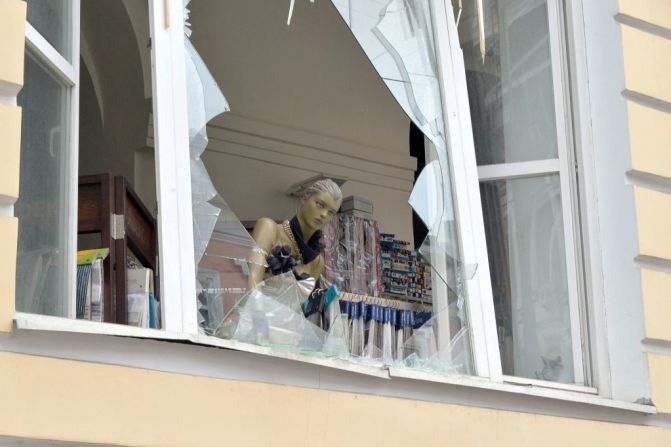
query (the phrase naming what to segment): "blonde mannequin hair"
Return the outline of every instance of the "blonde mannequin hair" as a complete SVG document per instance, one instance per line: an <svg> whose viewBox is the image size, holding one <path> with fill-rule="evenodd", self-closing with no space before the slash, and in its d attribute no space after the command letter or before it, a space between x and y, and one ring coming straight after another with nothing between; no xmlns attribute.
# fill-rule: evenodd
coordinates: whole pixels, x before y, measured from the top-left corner
<svg viewBox="0 0 671 447"><path fill-rule="evenodd" d="M332 196L335 201L340 202L342 201L342 192L340 188L333 180L329 179L323 179L318 181L317 181L308 187L303 195L303 199L306 199L316 194L324 192L328 193Z"/></svg>

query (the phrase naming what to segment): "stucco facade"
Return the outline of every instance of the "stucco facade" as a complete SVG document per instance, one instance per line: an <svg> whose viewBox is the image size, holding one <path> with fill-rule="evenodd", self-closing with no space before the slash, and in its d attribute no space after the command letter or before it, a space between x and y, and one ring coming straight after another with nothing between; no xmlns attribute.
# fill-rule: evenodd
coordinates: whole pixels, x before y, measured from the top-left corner
<svg viewBox="0 0 671 447"><path fill-rule="evenodd" d="M0 243L0 347L0 445L42 445L39 440L127 446L274 445L278 446L385 445L488 445L517 446L526 445L563 446L567 445L658 446L671 445L671 208L671 2L665 0L620 0L620 21L625 81L621 101L626 101L632 171L617 173L623 183L629 181L635 193L639 256L629 261L640 266L646 338L640 346L647 354L652 402L658 414L652 416L625 409L602 409L599 405L539 395L508 399L515 392L485 391L470 393L468 384L429 384L446 396L454 392L456 403L430 399L390 397L377 392L383 379L371 379L358 391L335 391L339 387L289 380L293 385L216 377L216 373L180 372L159 366L115 365L115 349L127 349L104 335L70 333L67 338L21 335L14 326L17 241L17 222L11 207L19 195L21 112L14 99L23 82L25 3L19 0L0 0ZM218 361L219 349L175 344L175 354L190 349L208 358L214 371L236 356ZM159 344L166 353L172 348L170 341L133 340L127 355L141 355ZM99 343L102 351L98 359L78 359L75 352L81 343L82 350ZM72 354L63 346L72 343Z"/></svg>

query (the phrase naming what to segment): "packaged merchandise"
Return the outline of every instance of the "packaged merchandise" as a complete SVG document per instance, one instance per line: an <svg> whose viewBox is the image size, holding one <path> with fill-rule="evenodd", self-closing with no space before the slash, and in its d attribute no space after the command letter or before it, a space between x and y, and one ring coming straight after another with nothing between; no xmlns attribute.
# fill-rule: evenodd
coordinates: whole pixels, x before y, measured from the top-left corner
<svg viewBox="0 0 671 447"><path fill-rule="evenodd" d="M379 305L373 304L367 307L365 356L370 359L378 359L382 358L382 344L383 308Z"/></svg>
<svg viewBox="0 0 671 447"><path fill-rule="evenodd" d="M350 349L350 354L355 357L359 357L363 355L365 338L364 333L364 323L365 303L361 301L361 302L350 304L349 323Z"/></svg>
<svg viewBox="0 0 671 447"><path fill-rule="evenodd" d="M418 252L410 249L410 242L395 239L395 235L390 233L380 233L380 249L382 272L381 276L384 289L384 295L390 298L410 299L428 303L432 303L431 274L430 267L424 262Z"/></svg>
<svg viewBox="0 0 671 447"><path fill-rule="evenodd" d="M380 256L379 231L377 222L371 219L355 216L349 213L340 213L334 217L330 224L324 230L323 240L324 244L325 267L322 277L325 285L336 285L339 289L353 293L371 296L379 296L382 290L381 277L382 269L379 263Z"/></svg>

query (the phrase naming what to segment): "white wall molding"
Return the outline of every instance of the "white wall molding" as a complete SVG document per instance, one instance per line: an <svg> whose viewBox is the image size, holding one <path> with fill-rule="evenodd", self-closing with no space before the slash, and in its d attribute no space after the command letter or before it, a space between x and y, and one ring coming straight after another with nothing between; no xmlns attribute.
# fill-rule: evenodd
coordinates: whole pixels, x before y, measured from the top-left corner
<svg viewBox="0 0 671 447"><path fill-rule="evenodd" d="M253 135L242 132L214 127L208 127L208 137L210 141L208 150L223 151L227 150L226 143L238 144L254 148L266 150L266 152L298 157L308 161L320 161L346 167L384 175L402 180L413 179L412 175L416 168L416 160L408 155L405 165L396 165L378 162L386 154L377 154L375 149L367 148L362 148L356 157L349 155L342 150L338 151L329 148L304 145L301 141L285 141L262 135Z"/></svg>
<svg viewBox="0 0 671 447"><path fill-rule="evenodd" d="M641 341L642 348L645 352L650 353L662 355L671 356L671 341L667 340L656 339L650 338L646 338Z"/></svg>
<svg viewBox="0 0 671 447"><path fill-rule="evenodd" d="M645 268L651 270L658 271L666 273L671 273L671 260L652 256L644 255L637 255L634 260L635 264L640 268Z"/></svg>
<svg viewBox="0 0 671 447"><path fill-rule="evenodd" d="M617 13L614 18L619 23L660 37L671 40L671 29L651 23L629 15Z"/></svg>
<svg viewBox="0 0 671 447"><path fill-rule="evenodd" d="M318 134L303 130L284 126L237 115L232 111L213 119L208 125L208 135L211 135L210 130L216 134L216 129L227 130L231 132L264 138L277 142L281 142L313 149L327 153L339 154L358 160L374 161L378 165L412 170L416 170L416 160L409 156L409 152L405 154L363 144L335 136ZM372 156L366 156L362 154L372 154Z"/></svg>
<svg viewBox="0 0 671 447"><path fill-rule="evenodd" d="M628 100L649 108L666 113L671 113L671 103L658 98L654 97L628 89L624 89L621 93L622 96Z"/></svg>
<svg viewBox="0 0 671 447"><path fill-rule="evenodd" d="M627 182L631 185L648 189L667 194L671 194L671 178L670 178L636 170L630 170L625 175Z"/></svg>
<svg viewBox="0 0 671 447"><path fill-rule="evenodd" d="M414 171L407 171L405 179L395 175L381 174L373 167L366 168L366 163L353 161L337 156L337 162L320 160L312 157L303 157L290 153L292 148L288 146L283 149L270 149L256 145L246 144L230 140L219 139L215 136L210 135L210 142L206 152L207 156L225 156L236 157L288 168L303 170L309 173L308 177L318 173L345 177L352 181L377 186L409 193L412 189Z"/></svg>
<svg viewBox="0 0 671 447"><path fill-rule="evenodd" d="M598 2L582 0L565 3L567 17L571 86L581 194L581 218L586 261L585 266L590 337L589 344L594 370L595 384L601 395L628 401L651 397L646 354L641 350L640 341L645 335L640 272L632 261L639 253L634 190L623 181L624 174L632 169L631 150L629 143L627 104L620 95L625 88L623 51L620 26L613 18L619 11L618 0L605 0Z"/></svg>
<svg viewBox="0 0 671 447"><path fill-rule="evenodd" d="M23 85L20 85L8 82L9 81L0 80L0 103L14 106L17 104L16 97L20 91Z"/></svg>

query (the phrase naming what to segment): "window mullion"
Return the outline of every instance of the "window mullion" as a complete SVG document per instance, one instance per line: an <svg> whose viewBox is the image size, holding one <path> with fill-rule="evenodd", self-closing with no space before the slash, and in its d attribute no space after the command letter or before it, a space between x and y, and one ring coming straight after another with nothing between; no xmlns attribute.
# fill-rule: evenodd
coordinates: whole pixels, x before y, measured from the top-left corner
<svg viewBox="0 0 671 447"><path fill-rule="evenodd" d="M159 257L162 304L163 327L168 331L177 332L197 333L197 319L195 295L195 278L190 171L187 100L184 57L183 5L182 0L149 0L152 46L153 108L156 149L157 190L160 258Z"/></svg>
<svg viewBox="0 0 671 447"><path fill-rule="evenodd" d="M67 303L67 317L76 318L76 279L78 223L78 178L79 156L79 65L80 39L80 0L72 0L71 6L71 39L72 45L71 50L73 55L72 64L67 63L63 65L64 60L59 53L55 54L63 60L58 63L70 71L69 75L73 85L70 90L69 101L64 102L70 117L67 135L68 140L64 146L70 148L67 171L72 174L68 176L64 186L67 190L67 213L68 223L65 227L68 231L68 251L67 255L68 265L65 291L68 298Z"/></svg>
<svg viewBox="0 0 671 447"><path fill-rule="evenodd" d="M454 195L455 209L463 260L467 273L469 265L475 267L474 276L465 278L472 349L476 375L489 377L493 381L502 381L502 375L487 251L475 155L466 85L465 66L450 2L443 0L432 1L436 50L444 116L448 143L450 164Z"/></svg>
<svg viewBox="0 0 671 447"><path fill-rule="evenodd" d="M578 258L580 251L577 244L576 231L578 227L574 218L577 214L577 208L574 203L575 189L574 160L572 156L572 144L569 109L566 105L568 80L566 76L566 64L562 32L563 31L561 0L548 0L548 23L552 64L552 74L554 95L560 176L561 197L563 218L569 302L569 312L571 328L572 346L575 384L586 384L584 368L581 315L583 315L581 303L579 281L579 272L581 264Z"/></svg>
<svg viewBox="0 0 671 447"><path fill-rule="evenodd" d="M40 60L46 64L50 69L70 87L75 86L78 82L78 64L79 57L73 58L73 63L68 62L30 23L26 21L25 30L26 44ZM79 47L79 0L73 0L71 13L72 17L73 40L73 53L78 55ZM74 53L75 49L78 53Z"/></svg>
<svg viewBox="0 0 671 447"><path fill-rule="evenodd" d="M486 165L477 166L479 181L491 181L495 180L521 178L557 173L560 171L560 159L548 159L533 161L506 163Z"/></svg>

